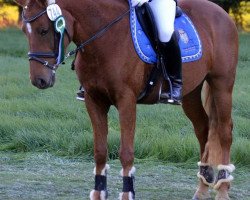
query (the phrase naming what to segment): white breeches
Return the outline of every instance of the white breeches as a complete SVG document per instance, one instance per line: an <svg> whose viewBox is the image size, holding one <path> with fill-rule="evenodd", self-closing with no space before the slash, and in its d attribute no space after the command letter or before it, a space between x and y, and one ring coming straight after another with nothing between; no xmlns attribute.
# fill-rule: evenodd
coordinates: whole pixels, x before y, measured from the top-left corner
<svg viewBox="0 0 250 200"><path fill-rule="evenodd" d="M153 13L158 31L159 38L161 42L167 42L170 40L172 35L174 31L174 23L176 12L176 4L174 0L152 0L149 4Z"/></svg>

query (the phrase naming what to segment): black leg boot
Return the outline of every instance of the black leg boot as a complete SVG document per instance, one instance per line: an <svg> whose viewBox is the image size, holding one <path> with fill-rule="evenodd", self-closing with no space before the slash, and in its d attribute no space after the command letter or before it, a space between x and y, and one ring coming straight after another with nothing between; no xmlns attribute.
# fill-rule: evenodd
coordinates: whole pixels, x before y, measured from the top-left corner
<svg viewBox="0 0 250 200"><path fill-rule="evenodd" d="M172 84L172 98L171 96L171 92L169 91L162 91L161 95L160 96L161 99L168 99L168 102L174 104L180 105L182 100L182 64L180 48L178 42L177 37L175 32L174 32L169 42L165 43L161 43L160 46L161 52L164 58L164 63L171 82Z"/></svg>

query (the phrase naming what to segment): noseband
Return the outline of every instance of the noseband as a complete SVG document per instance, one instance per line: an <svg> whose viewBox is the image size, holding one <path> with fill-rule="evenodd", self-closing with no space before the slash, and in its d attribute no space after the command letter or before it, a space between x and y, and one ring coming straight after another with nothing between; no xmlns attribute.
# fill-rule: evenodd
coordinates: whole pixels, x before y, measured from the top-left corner
<svg viewBox="0 0 250 200"><path fill-rule="evenodd" d="M56 43L58 36L59 33L60 35L60 37L58 45L57 52L28 52L29 61L33 60L38 62L47 67L53 71L54 74L56 72L54 71L58 68L59 64L63 63L64 57L64 33L66 33L70 41L70 39L68 33L65 27L65 21L63 16L61 15L56 18L56 19L50 21L54 21L55 37L54 43ZM29 18L26 18L24 14L24 10L22 13L22 19L24 23L31 23L33 22L49 11L46 9L33 16ZM54 58L56 59L56 63L55 64L51 64L47 61L43 59L46 58Z"/></svg>

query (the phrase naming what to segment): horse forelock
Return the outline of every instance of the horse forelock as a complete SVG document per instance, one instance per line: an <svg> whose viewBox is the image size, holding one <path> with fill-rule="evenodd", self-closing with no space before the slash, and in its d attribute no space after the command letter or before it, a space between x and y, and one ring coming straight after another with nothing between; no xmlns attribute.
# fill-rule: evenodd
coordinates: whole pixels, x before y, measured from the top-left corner
<svg viewBox="0 0 250 200"><path fill-rule="evenodd" d="M35 15L39 12L45 9L46 7L45 3L44 2L46 1L38 0L28 0L25 6L24 7L24 14L26 18L29 18Z"/></svg>
<svg viewBox="0 0 250 200"><path fill-rule="evenodd" d="M37 8L39 9L47 7L46 6L46 1L44 0L28 0L26 6L27 4L27 7L29 10Z"/></svg>

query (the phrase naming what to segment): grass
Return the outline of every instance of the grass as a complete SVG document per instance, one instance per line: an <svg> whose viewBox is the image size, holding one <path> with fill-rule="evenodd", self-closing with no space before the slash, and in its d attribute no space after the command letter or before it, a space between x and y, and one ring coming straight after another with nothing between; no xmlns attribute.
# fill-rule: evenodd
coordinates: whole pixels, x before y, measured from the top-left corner
<svg viewBox="0 0 250 200"><path fill-rule="evenodd" d="M0 186L0 198L5 199L12 200L16 199L21 200L38 200L43 199L64 200L75 199L73 200L88 199L89 193L94 185L94 178L92 172L95 164L87 158L73 158L57 157L47 153L0 153L0 175L1 179ZM197 167L195 163L189 164L184 164L164 163L153 159L139 160L135 159L135 164L137 168L136 177L136 199L141 200L164 200L168 199L181 200L190 200L194 193L198 179L195 175L197 172ZM234 174L235 178L233 185L230 191L230 196L232 200L250 200L250 183L249 185L250 173L249 168L237 168ZM122 179L119 175L121 168L118 160L111 160L109 163L111 168L108 173L108 187L110 200L118 199L118 196L122 189ZM216 192L211 191L213 198Z"/></svg>
<svg viewBox="0 0 250 200"><path fill-rule="evenodd" d="M91 124L84 105L80 102L75 100L75 94L79 85L74 73L70 69L70 62L58 69L56 85L52 88L47 90L38 90L30 84L27 55L27 41L21 32L15 29L7 29L0 31L0 130L0 199L38 200L43 199L63 200L70 199L88 199L89 193L94 185L94 178L92 172L94 167L93 158L93 140ZM193 132L192 126L183 113L180 107L174 107L163 105L157 105L149 106L139 105L138 110L135 146L136 186L136 199L141 200L149 199L154 200L172 199L179 200L192 199L197 183L197 164L199 151L198 144ZM238 199L250 200L250 173L249 169L250 161L250 132L250 107L249 81L250 71L250 46L250 34L241 34L240 41L240 57L234 94L233 116L234 120L234 142L232 148L232 162L237 164L237 169L234 173L235 180L230 191L231 200ZM108 177L109 199L117 199L122 186L122 180L119 174L121 167L118 157L119 141L120 135L116 110L112 108L109 114L109 163L111 167ZM216 195L212 190L212 196Z"/></svg>
<svg viewBox="0 0 250 200"><path fill-rule="evenodd" d="M92 156L93 152L93 142L92 129L88 115L84 105L80 102L75 100L75 94L79 85L74 72L70 70L70 61L67 62L65 66L60 67L57 73L57 80L54 87L46 90L38 90L30 84L28 62L26 54L28 50L27 42L23 34L19 30L13 29L5 29L0 31L0 111L1 115L0 134L0 151L25 152L49 152L55 155L70 156L74 156L85 155ZM197 161L199 156L199 148L190 122L185 116L181 108L177 107L162 105L155 105L151 106L139 105L138 109L135 148L135 155L137 159L153 158L161 161L176 162ZM249 54L250 50L250 34L240 34L240 56L234 95L233 115L234 123L234 142L232 148L232 162L243 165L250 165L250 158L249 154L250 150L250 122L250 93L250 83L249 79L250 75L250 58ZM119 139L120 135L116 110L112 107L109 114L109 159L118 159Z"/></svg>

